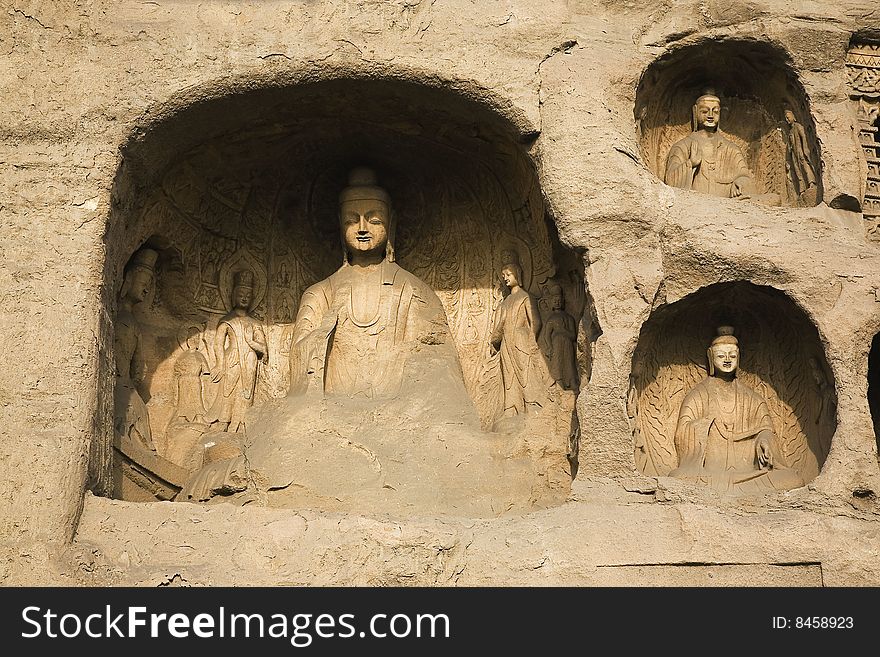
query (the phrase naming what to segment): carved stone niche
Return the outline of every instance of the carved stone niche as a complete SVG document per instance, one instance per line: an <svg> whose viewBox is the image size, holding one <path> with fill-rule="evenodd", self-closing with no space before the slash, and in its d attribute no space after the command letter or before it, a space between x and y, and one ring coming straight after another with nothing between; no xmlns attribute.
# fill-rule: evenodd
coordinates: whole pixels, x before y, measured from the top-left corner
<svg viewBox="0 0 880 657"><path fill-rule="evenodd" d="M721 196L746 198L773 205L809 207L822 202L821 154L807 97L787 55L772 45L757 41L719 40L702 42L678 48L659 58L646 69L638 86L635 109L643 161L660 179L675 186ZM710 103L721 104L716 128L699 129L697 100L715 96ZM708 133L715 137L715 149L704 148L700 158L694 149Z"/></svg>
<svg viewBox="0 0 880 657"><path fill-rule="evenodd" d="M738 343L739 359L735 380L740 388L737 404L723 411L725 402L710 399L707 410L696 413L707 420L703 433L715 431L707 422L714 419L718 430L730 440L730 445L716 439L715 451L737 449L735 441L754 438L762 422L774 435L770 437L777 452L777 466L792 469L795 482L782 488L795 487L816 477L826 459L837 424L835 383L816 329L805 314L787 295L775 289L740 281L712 284L655 311L643 326L633 358L628 410L633 428L636 467L647 476L680 476L683 465L681 455L683 401L697 387L710 381L706 348L714 342ZM747 396L751 399L752 427L734 427L735 421L724 413L740 412ZM738 486L715 486L704 476L701 481L729 493L742 492ZM742 486L744 492L772 489L774 485L755 486ZM717 337L719 333L733 333L735 339ZM700 476L682 477L694 481ZM756 477L761 468L755 466Z"/></svg>
<svg viewBox="0 0 880 657"><path fill-rule="evenodd" d="M134 309L144 337L145 399L157 455L191 475L211 470L185 490L184 501L223 501L338 510L441 512L487 515L546 506L566 499L579 435L573 400L591 365L584 316L591 317L581 256L563 247L545 210L537 173L514 126L479 104L447 92L402 82L335 80L307 85L246 91L188 107L138 136L129 146L117 184L119 215L107 247L123 263L142 245L158 252L155 293ZM291 383L291 353L303 291L339 271L345 255L340 227L341 194L353 186L380 188L390 201L389 241L400 280L415 281L417 301L431 304L435 294L446 317L415 351L432 354L447 340L463 395L443 406L442 375L383 400L331 394L298 396ZM518 346L528 350L550 401L505 407L519 362L503 361ZM528 328L512 325L526 316L511 312L505 335L500 309L514 290L501 282L504 268L517 270L516 297L535 310ZM497 328L509 343L494 355L490 343ZM352 295L349 317L367 317ZM254 464L262 458L272 466L258 470ZM333 351L337 332L324 349Z"/></svg>

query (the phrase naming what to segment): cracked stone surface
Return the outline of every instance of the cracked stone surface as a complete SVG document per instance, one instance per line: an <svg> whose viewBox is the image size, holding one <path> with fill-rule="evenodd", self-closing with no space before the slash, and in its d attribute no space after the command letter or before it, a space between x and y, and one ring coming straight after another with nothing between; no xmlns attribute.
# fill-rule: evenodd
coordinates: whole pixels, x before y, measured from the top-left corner
<svg viewBox="0 0 880 657"><path fill-rule="evenodd" d="M0 14L0 91L0 289L5 309L0 315L0 479L0 583L92 585L384 584L393 585L776 583L782 581L839 586L880 584L880 469L867 396L868 352L880 325L880 246L866 238L860 213L830 207L782 208L708 197L667 187L643 164L634 110L638 83L647 66L666 52L708 40L757 39L784 51L806 93L821 149L825 199L863 198L865 176L843 61L852 35L880 35L880 16L873 1L851 0L807 4L793 0L645 2L630 1L477 3L454 0L259 3L9 0ZM105 499L86 492L91 441L107 439L112 304L121 267L144 227L119 223L164 156L173 160L176 144L157 146L155 161L124 161L119 148L149 138L152 129L186 108L262 88L283 88L346 77L419 83L475 102L511 126L536 168L547 208L562 243L583 252L596 325L591 371L577 401L582 434L579 471L565 504L527 514L480 519L405 517L162 503L138 504ZM642 325L655 312L712 283L745 281L782 290L817 328L837 392L837 428L820 474L804 488L761 498L727 500L666 477L645 477L636 470L626 401L631 368Z"/></svg>

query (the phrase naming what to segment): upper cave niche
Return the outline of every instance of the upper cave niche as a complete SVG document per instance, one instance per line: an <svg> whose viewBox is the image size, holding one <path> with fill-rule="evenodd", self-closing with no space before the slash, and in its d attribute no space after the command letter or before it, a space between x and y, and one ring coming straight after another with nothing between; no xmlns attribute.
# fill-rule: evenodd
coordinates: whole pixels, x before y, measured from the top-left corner
<svg viewBox="0 0 880 657"><path fill-rule="evenodd" d="M638 125L642 155L650 170L669 184L718 196L746 198L773 205L810 207L822 202L821 155L807 96L792 67L789 57L776 47L764 42L745 40L708 41L677 48L652 63L643 74L637 90L635 117Z"/></svg>
<svg viewBox="0 0 880 657"><path fill-rule="evenodd" d="M749 390L730 397L735 401L727 410L732 414L747 411L753 415L743 428L735 426L740 419L723 417L724 402L710 400L704 418L722 422L715 429L721 448L705 458L723 462L725 449L729 458L739 450L738 440L757 441L763 424L773 432L772 442L782 465L795 472L801 483L815 479L825 460L837 424L835 383L816 329L802 310L781 291L740 281L710 285L654 312L643 326L633 358L628 412L633 423L634 453L637 468L646 475L694 477L681 471L687 456L682 454L682 441L696 440L683 434L682 418L687 423L702 413L682 409L687 395L710 379L711 344L738 346L735 380ZM777 486L750 486L747 479L759 476L761 468L750 452L745 460L754 465L753 472L742 478L746 485L715 488L752 492ZM703 439L712 442L713 426L703 426ZM754 397L749 410L744 397ZM750 435L734 435L741 430Z"/></svg>
<svg viewBox="0 0 880 657"><path fill-rule="evenodd" d="M225 317L236 309L237 281L248 280L249 300L240 313L253 328L257 370L249 403L257 411L288 399L294 321L304 290L336 272L345 259L340 227L341 191L351 189L351 172L368 165L388 199L393 221L389 226L395 262L429 287L442 305L467 397L475 410L476 430L499 436L514 430L503 421L508 413L503 357L490 348L500 308L508 296L500 276L513 265L517 286L533 299L541 324L557 331L532 337L542 370L554 375L568 411L541 427L553 444L532 461L519 484L524 493L513 506L499 482L476 482L491 489L482 496L464 489L409 500L392 478L415 476L394 470L407 459L376 444L359 451L332 447L353 470L338 478L326 462L310 475L300 470L310 493L288 504L328 508L452 508L484 515L494 508L526 508L563 497L571 475L562 475L573 450L573 400L579 384L577 366L588 372L589 356L581 320L588 306L581 256L561 246L544 206L535 168L522 145L524 139L511 124L483 106L451 93L400 81L334 80L295 87L262 89L193 104L132 140L118 184L118 215L108 230L108 253L123 263L142 245L159 252L154 295L133 309L144 335L144 398L158 455L192 472L234 454L246 429L217 431L211 416L224 384L217 366ZM408 455L424 481L409 481L410 490L427 487L441 461L429 465L431 449ZM508 476L541 450L507 438ZM376 473L391 478L379 487L382 496L340 494L336 486L374 486ZM183 383L194 391L186 399L200 399L207 413L181 413ZM415 411L396 409L395 426ZM448 442L456 438L445 418Z"/></svg>

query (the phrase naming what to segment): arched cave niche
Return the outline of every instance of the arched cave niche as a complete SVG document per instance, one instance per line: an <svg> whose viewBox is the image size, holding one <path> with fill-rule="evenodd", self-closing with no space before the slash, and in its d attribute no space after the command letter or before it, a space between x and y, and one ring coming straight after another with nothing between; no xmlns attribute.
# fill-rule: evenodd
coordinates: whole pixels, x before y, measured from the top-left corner
<svg viewBox="0 0 880 657"><path fill-rule="evenodd" d="M303 290L337 270L343 260L337 217L337 198L353 166L369 165L390 195L396 219L395 251L398 263L431 285L443 303L463 368L466 387L487 424L487 353L494 312L503 297L498 272L513 252L523 268L525 288L538 299L542 314L548 312L548 284L558 283L564 293L565 309L580 327L576 350L580 372L589 372L589 348L583 316L590 317L581 255L560 245L554 224L545 211L538 176L526 148L534 135L525 134L495 111L457 93L398 80L337 79L304 84L240 90L197 100L136 133L123 150L124 160L114 187L115 205L108 230L107 280L121 281L121 270L136 249L145 246L159 252L154 293L134 310L144 334L145 379L142 387L158 455L175 460L165 437L178 399L176 379L182 356L198 351L210 368L217 321L229 308L231 280L242 267L255 273L253 314L265 328L270 357L258 376L255 405L285 395L289 381L288 358L293 324ZM205 379L205 407L212 403L214 384ZM171 496L174 484L155 494L156 500Z"/></svg>
<svg viewBox="0 0 880 657"><path fill-rule="evenodd" d="M754 40L727 39L706 41L677 48L651 63L642 76L637 90L635 114L639 132L642 156L648 167L663 181L671 146L692 132L693 106L696 99L711 89L721 100L720 132L741 149L751 172L759 195L777 195L783 206L813 206L822 201L821 160L820 146L806 93L796 74L789 56L782 50L768 43ZM817 183L814 187L798 182L797 168L787 144L791 129L785 118L785 110L791 110L797 122L803 128L810 151L806 158Z"/></svg>
<svg viewBox="0 0 880 657"><path fill-rule="evenodd" d="M868 401L873 424L874 431L878 446L878 454L880 454L880 333L873 337L868 359L868 371L867 375L868 383Z"/></svg>
<svg viewBox="0 0 880 657"><path fill-rule="evenodd" d="M715 336L717 326L733 326L741 353L738 378L760 394L767 403L782 453L789 465L807 482L816 477L825 461L836 426L836 396L834 380L816 328L804 312L784 293L771 287L736 281L710 285L655 311L642 327L633 359L630 393L630 414L633 425L635 462L638 470L649 476L666 476L679 465L673 440L679 411L685 395L707 375L707 348Z"/></svg>

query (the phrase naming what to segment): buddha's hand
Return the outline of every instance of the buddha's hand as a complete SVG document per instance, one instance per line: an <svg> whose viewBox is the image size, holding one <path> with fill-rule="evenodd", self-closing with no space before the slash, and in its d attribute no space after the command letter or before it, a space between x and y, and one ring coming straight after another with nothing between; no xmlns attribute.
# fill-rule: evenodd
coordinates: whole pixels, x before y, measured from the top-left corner
<svg viewBox="0 0 880 657"><path fill-rule="evenodd" d="M771 449L770 440L763 435L756 440L756 456L758 465L760 469L769 469L773 467L773 458Z"/></svg>
<svg viewBox="0 0 880 657"><path fill-rule="evenodd" d="M698 167L702 161L702 148L695 140L690 142L688 154L688 162L691 167L694 168Z"/></svg>
<svg viewBox="0 0 880 657"><path fill-rule="evenodd" d="M732 198L748 198L747 190L750 180L745 177L740 177L733 181L731 191Z"/></svg>
<svg viewBox="0 0 880 657"><path fill-rule="evenodd" d="M214 372L211 377L212 383L219 383L222 379L225 373L225 366L219 366L214 368Z"/></svg>

